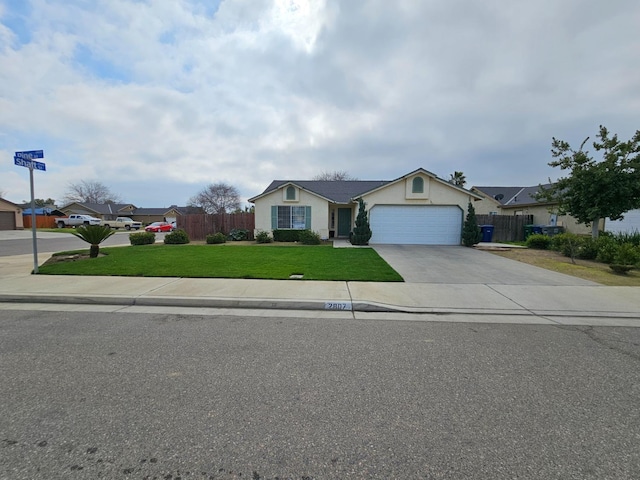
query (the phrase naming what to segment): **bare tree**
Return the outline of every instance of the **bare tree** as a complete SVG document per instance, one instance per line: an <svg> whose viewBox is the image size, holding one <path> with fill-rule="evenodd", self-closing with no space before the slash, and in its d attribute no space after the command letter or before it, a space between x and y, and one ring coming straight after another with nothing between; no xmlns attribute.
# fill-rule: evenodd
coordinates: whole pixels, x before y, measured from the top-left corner
<svg viewBox="0 0 640 480"><path fill-rule="evenodd" d="M210 214L215 213L223 213L235 211L240 208L240 196L236 187L222 182L210 184L189 200L189 206L201 207L205 212Z"/></svg>
<svg viewBox="0 0 640 480"><path fill-rule="evenodd" d="M314 176L311 180L320 181L353 181L358 179L353 177L345 171L335 171L331 172L325 171L319 174Z"/></svg>
<svg viewBox="0 0 640 480"><path fill-rule="evenodd" d="M74 202L83 203L119 203L122 201L120 196L114 193L106 186L100 182L96 181L87 181L83 180L77 183L72 183L68 185L67 190L63 198L63 202L66 204Z"/></svg>

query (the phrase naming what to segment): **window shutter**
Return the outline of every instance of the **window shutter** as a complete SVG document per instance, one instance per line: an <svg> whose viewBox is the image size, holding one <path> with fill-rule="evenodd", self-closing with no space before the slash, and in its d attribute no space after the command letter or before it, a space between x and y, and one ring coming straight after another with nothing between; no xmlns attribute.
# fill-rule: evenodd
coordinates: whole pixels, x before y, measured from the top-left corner
<svg viewBox="0 0 640 480"><path fill-rule="evenodd" d="M305 206L305 229L311 229L311 206Z"/></svg>
<svg viewBox="0 0 640 480"><path fill-rule="evenodd" d="M277 228L277 206L271 206L271 226L272 230L276 230Z"/></svg>

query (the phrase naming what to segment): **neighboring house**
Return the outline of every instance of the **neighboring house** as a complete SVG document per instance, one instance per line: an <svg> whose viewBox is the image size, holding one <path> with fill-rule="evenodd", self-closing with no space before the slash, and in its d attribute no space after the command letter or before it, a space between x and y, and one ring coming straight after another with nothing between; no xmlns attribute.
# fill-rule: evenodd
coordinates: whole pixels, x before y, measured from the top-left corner
<svg viewBox="0 0 640 480"><path fill-rule="evenodd" d="M533 225L546 225L563 226L567 232L579 234L591 234L591 228L579 223L571 215L557 215L557 204L536 200L535 195L541 187L537 186L519 187L508 186L504 187L488 186L473 186L470 190L482 197L482 201L473 204L477 215L533 215ZM602 229L605 221L601 221Z"/></svg>
<svg viewBox="0 0 640 480"><path fill-rule="evenodd" d="M144 224L147 224L158 221L165 221L170 223L177 220L178 217L186 213L189 207L180 207L173 205L167 208L139 208L132 204L103 203L103 204L75 202L64 206L59 209L67 215L72 214L87 214L105 220L113 220L119 216L129 217Z"/></svg>
<svg viewBox="0 0 640 480"><path fill-rule="evenodd" d="M0 198L0 230L20 230L24 229L22 210L20 206L4 199Z"/></svg>
<svg viewBox="0 0 640 480"><path fill-rule="evenodd" d="M64 212L53 207L38 207L34 209L36 216L63 216ZM22 206L22 212L23 216L31 216L31 210L30 206L28 207Z"/></svg>
<svg viewBox="0 0 640 480"><path fill-rule="evenodd" d="M631 233L640 232L640 209L637 209L626 212L623 219L614 221L608 218L605 221L605 231L616 233Z"/></svg>
<svg viewBox="0 0 640 480"><path fill-rule="evenodd" d="M48 206L46 207L39 207L34 209L36 228L56 228L55 218L66 215L64 213L53 206ZM32 228L32 218L30 204L22 205L23 221L25 228ZM25 205L29 205L28 209Z"/></svg>
<svg viewBox="0 0 640 480"><path fill-rule="evenodd" d="M463 221L469 201L481 200L480 196L448 182L421 168L394 180L386 181L309 181L275 180L261 194L249 199L255 206L255 216L256 232L280 229L310 229L316 232L323 238L347 238L354 226L358 208L358 199L362 198L367 205L372 233L371 244L431 244L460 245Z"/></svg>

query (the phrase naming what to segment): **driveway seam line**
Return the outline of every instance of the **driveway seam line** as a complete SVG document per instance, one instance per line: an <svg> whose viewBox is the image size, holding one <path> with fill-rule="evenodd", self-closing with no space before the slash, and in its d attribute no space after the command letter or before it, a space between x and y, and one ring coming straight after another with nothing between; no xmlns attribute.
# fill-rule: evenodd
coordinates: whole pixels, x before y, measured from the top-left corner
<svg viewBox="0 0 640 480"><path fill-rule="evenodd" d="M353 319L356 319L355 314L354 303L352 293L351 293L349 284L350 282L346 281L348 282L345 282L348 295L351 306L351 314Z"/></svg>
<svg viewBox="0 0 640 480"><path fill-rule="evenodd" d="M551 322L556 325L562 325L562 323L547 317L539 314L532 310L519 303L505 294L495 289L492 285L486 284L486 286L499 295L515 304L536 318L540 318L545 320Z"/></svg>

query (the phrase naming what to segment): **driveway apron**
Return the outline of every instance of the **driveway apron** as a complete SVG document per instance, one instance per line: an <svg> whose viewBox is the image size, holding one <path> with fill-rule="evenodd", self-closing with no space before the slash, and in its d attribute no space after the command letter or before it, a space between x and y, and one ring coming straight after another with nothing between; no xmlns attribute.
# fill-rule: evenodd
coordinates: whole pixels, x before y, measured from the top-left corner
<svg viewBox="0 0 640 480"><path fill-rule="evenodd" d="M544 269L471 248L454 246L390 245L374 245L373 247L384 260L402 276L407 283L466 284L540 285L575 285L599 285L596 283Z"/></svg>

